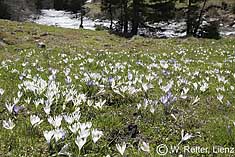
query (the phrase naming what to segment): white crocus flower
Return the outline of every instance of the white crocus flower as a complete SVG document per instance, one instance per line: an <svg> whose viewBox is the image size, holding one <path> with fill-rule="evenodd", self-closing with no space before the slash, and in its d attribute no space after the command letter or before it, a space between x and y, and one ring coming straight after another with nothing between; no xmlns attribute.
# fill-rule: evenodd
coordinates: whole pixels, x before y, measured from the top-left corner
<svg viewBox="0 0 235 157"><path fill-rule="evenodd" d="M218 93L217 98L222 104L224 102L222 101L223 99L223 95L221 94L219 94Z"/></svg>
<svg viewBox="0 0 235 157"><path fill-rule="evenodd" d="M36 100L32 102L34 103L36 108L39 108L37 107L41 104L44 104L44 100L42 99L38 99L40 100Z"/></svg>
<svg viewBox="0 0 235 157"><path fill-rule="evenodd" d="M147 143L143 141L140 147L141 149L142 150L149 153L150 151L149 143Z"/></svg>
<svg viewBox="0 0 235 157"><path fill-rule="evenodd" d="M116 147L119 153L123 156L126 149L126 143L124 141L121 147L119 144L116 144Z"/></svg>
<svg viewBox="0 0 235 157"><path fill-rule="evenodd" d="M103 135L103 132L101 131L97 131L99 130L96 129L92 130L92 139L95 144Z"/></svg>
<svg viewBox="0 0 235 157"><path fill-rule="evenodd" d="M14 104L6 103L5 106L10 114L11 113L13 112Z"/></svg>
<svg viewBox="0 0 235 157"><path fill-rule="evenodd" d="M102 86L96 94L96 96L100 95L105 93L105 90L103 86Z"/></svg>
<svg viewBox="0 0 235 157"><path fill-rule="evenodd" d="M166 86L162 86L160 87L166 94L169 90L170 92L170 90L174 84L174 81L171 80Z"/></svg>
<svg viewBox="0 0 235 157"><path fill-rule="evenodd" d="M80 127L80 123L78 122L79 123L75 123L71 126L69 126L69 130L73 133L74 133L75 135L76 131L77 133Z"/></svg>
<svg viewBox="0 0 235 157"><path fill-rule="evenodd" d="M53 135L56 141L56 142L60 139L61 139L65 136L65 132L62 128L58 128L54 130L54 134Z"/></svg>
<svg viewBox="0 0 235 157"><path fill-rule="evenodd" d="M19 100L19 98L13 98L13 102L14 104L18 104Z"/></svg>
<svg viewBox="0 0 235 157"><path fill-rule="evenodd" d="M29 96L28 98L24 100L26 104L30 104L31 100L31 98Z"/></svg>
<svg viewBox="0 0 235 157"><path fill-rule="evenodd" d="M208 83L204 82L204 83L200 88L201 91L204 92L208 89Z"/></svg>
<svg viewBox="0 0 235 157"><path fill-rule="evenodd" d="M143 89L146 93L149 88L147 83L143 83L142 86Z"/></svg>
<svg viewBox="0 0 235 157"><path fill-rule="evenodd" d="M42 120L36 115L31 115L30 118L30 122L32 126L36 126L40 124L43 120Z"/></svg>
<svg viewBox="0 0 235 157"><path fill-rule="evenodd" d="M63 118L60 114L59 116L55 116L54 118L50 117L48 118L48 122L56 128L60 127L61 123L61 122Z"/></svg>
<svg viewBox="0 0 235 157"><path fill-rule="evenodd" d="M145 92L148 92L146 91L153 88L153 85L149 83L150 84L144 83L143 82L142 87Z"/></svg>
<svg viewBox="0 0 235 157"><path fill-rule="evenodd" d="M153 114L155 111L155 107L156 106L152 105L150 107L150 112Z"/></svg>
<svg viewBox="0 0 235 157"><path fill-rule="evenodd" d="M51 110L51 106L49 105L45 105L45 107L43 109L46 114L49 115Z"/></svg>
<svg viewBox="0 0 235 157"><path fill-rule="evenodd" d="M230 86L230 88L233 92L235 88L234 87L234 86Z"/></svg>
<svg viewBox="0 0 235 157"><path fill-rule="evenodd" d="M90 134L90 130L88 129L83 129L82 131L82 128L79 132L80 139L81 138L87 138Z"/></svg>
<svg viewBox="0 0 235 157"><path fill-rule="evenodd" d="M77 138L75 140L76 145L80 148L79 149L80 151L86 142L86 138L80 138L78 135Z"/></svg>
<svg viewBox="0 0 235 157"><path fill-rule="evenodd" d="M113 92L120 95L120 96L124 97L121 93L118 88L113 88Z"/></svg>
<svg viewBox="0 0 235 157"><path fill-rule="evenodd" d="M193 102L192 105L196 104L196 103L201 99L197 96Z"/></svg>
<svg viewBox="0 0 235 157"><path fill-rule="evenodd" d="M0 96L2 96L3 95L5 91L1 88L0 89Z"/></svg>
<svg viewBox="0 0 235 157"><path fill-rule="evenodd" d="M97 108L101 109L106 102L106 100L103 100L103 102L100 98L99 102L96 102L95 104L95 108Z"/></svg>
<svg viewBox="0 0 235 157"><path fill-rule="evenodd" d="M133 74L130 72L128 72L128 79L130 82L133 78Z"/></svg>
<svg viewBox="0 0 235 157"><path fill-rule="evenodd" d="M50 141L52 138L54 134L54 130L50 130L52 131L44 131L43 134L48 144L49 142L50 144Z"/></svg>
<svg viewBox="0 0 235 157"><path fill-rule="evenodd" d="M161 60L160 63L161 67L165 69L167 69L169 67L167 62L163 60Z"/></svg>
<svg viewBox="0 0 235 157"><path fill-rule="evenodd" d="M18 91L17 95L19 99L22 97L23 93L20 91Z"/></svg>
<svg viewBox="0 0 235 157"><path fill-rule="evenodd" d="M87 138L90 134L90 129L92 125L92 123L90 122L86 122L88 123L81 123L80 126L80 131L79 132L80 138Z"/></svg>
<svg viewBox="0 0 235 157"><path fill-rule="evenodd" d="M65 121L69 124L71 125L74 121L74 120L73 116L66 114L68 115L65 115L63 116Z"/></svg>
<svg viewBox="0 0 235 157"><path fill-rule="evenodd" d="M3 121L3 126L5 129L12 130L15 126L15 125L11 119L10 120L10 117L8 121L4 120Z"/></svg>
<svg viewBox="0 0 235 157"><path fill-rule="evenodd" d="M138 111L141 107L143 105L139 103L138 103L137 106Z"/></svg>
<svg viewBox="0 0 235 157"><path fill-rule="evenodd" d="M198 86L199 85L195 82L194 84L193 82L194 90L197 90Z"/></svg>
<svg viewBox="0 0 235 157"><path fill-rule="evenodd" d="M151 100L145 99L144 100L144 105L143 103L145 110L151 102Z"/></svg>
<svg viewBox="0 0 235 157"><path fill-rule="evenodd" d="M86 122L88 123L81 123L80 126L81 130L90 129L92 127L92 123L90 122Z"/></svg>
<svg viewBox="0 0 235 157"><path fill-rule="evenodd" d="M187 133L183 136L182 137L182 141L186 141L192 138L193 137L195 137L191 134Z"/></svg>
<svg viewBox="0 0 235 157"><path fill-rule="evenodd" d="M189 88L185 88L184 86L183 90L184 94L187 94L189 90Z"/></svg>
<svg viewBox="0 0 235 157"><path fill-rule="evenodd" d="M94 102L94 101L89 99L88 101L87 99L87 104L88 106L92 106Z"/></svg>
<svg viewBox="0 0 235 157"><path fill-rule="evenodd" d="M74 121L79 122L81 116L80 113L80 108L77 108L72 114Z"/></svg>
<svg viewBox="0 0 235 157"><path fill-rule="evenodd" d="M87 97L86 96L85 94L79 94L78 97L82 102L86 102Z"/></svg>
<svg viewBox="0 0 235 157"><path fill-rule="evenodd" d="M128 87L126 86L121 86L120 89L121 92L124 93L128 90Z"/></svg>
<svg viewBox="0 0 235 157"><path fill-rule="evenodd" d="M179 145L183 142L188 140L194 137L193 135L188 133L184 134L184 128L181 132L181 141L177 144Z"/></svg>

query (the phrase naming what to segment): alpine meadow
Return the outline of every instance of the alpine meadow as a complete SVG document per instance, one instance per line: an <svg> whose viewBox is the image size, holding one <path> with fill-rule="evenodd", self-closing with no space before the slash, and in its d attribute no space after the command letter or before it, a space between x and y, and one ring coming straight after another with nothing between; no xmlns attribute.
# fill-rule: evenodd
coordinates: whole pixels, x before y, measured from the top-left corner
<svg viewBox="0 0 235 157"><path fill-rule="evenodd" d="M49 3L50 0L39 3L27 3L30 7L24 9L32 16L19 13L21 17L27 17L27 20L18 18L16 14L10 14L1 9L0 20L0 157L7 157L86 157L147 157L170 156L176 157L207 156L235 156L235 26L235 17L233 11L235 5L234 1L226 1L222 4L218 1L203 0L199 1L158 1L144 0L86 1L65 1ZM0 2L0 8L4 6L16 11L18 2L4 1ZM216 8L219 17L211 17L213 13L207 10L212 6ZM176 25L182 32L175 30L167 30L169 25ZM196 7L195 22L189 17ZM154 7L158 6L169 14L160 14L161 10ZM104 20L111 26L100 25ZM166 10L173 4L175 10ZM178 20L182 12L185 19ZM226 13L229 17L223 16L221 12ZM158 29L166 33L160 34ZM76 20L80 22L74 24Z"/></svg>

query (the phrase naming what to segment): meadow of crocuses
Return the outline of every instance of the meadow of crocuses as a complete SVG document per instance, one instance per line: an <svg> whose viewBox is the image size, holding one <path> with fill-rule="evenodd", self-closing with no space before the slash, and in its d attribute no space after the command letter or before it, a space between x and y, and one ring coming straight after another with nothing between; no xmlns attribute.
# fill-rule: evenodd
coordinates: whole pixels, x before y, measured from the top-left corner
<svg viewBox="0 0 235 157"><path fill-rule="evenodd" d="M110 51L109 48L104 49L80 51L80 49L67 46L55 49L49 49L31 48L18 50L13 58L1 59L0 66L0 142L0 156L138 156L157 156L156 149L158 145L163 144L168 146L175 145L182 147L187 145L192 146L210 147L214 145L231 147L235 146L235 61L235 46L233 40L229 40L220 45L220 41L207 40L205 45L194 42L186 44L165 40L163 46L168 45L167 51L130 50L122 49L118 51ZM196 156L201 155L196 153L192 154L182 151L176 153L170 151L167 155L185 155Z"/></svg>

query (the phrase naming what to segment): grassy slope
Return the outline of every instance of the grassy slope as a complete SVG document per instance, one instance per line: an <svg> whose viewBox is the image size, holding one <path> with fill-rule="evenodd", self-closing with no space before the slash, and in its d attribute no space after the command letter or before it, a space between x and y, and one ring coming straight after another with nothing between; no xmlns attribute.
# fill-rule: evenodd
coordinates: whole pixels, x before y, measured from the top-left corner
<svg viewBox="0 0 235 157"><path fill-rule="evenodd" d="M103 31L97 31L97 32L86 30L82 30L64 29L53 27L42 26L30 23L19 23L13 22L2 20L0 22L1 30L1 38L4 38L5 42L9 44L6 48L6 50L2 49L0 50L5 52L1 55L6 55L6 51L10 53L13 51L7 51L16 48L14 47L27 48L37 48L37 43L41 41L47 44L47 48L56 48L58 47L64 49L68 46L72 47L77 48L84 51L89 50L93 50L108 49L111 51L117 51L121 48L124 50L133 50L138 47L138 50L145 49L150 45L154 45L159 41L144 40L144 43L140 45L138 44L143 41L138 39L133 42L129 40L115 36ZM48 33L49 35L44 36L45 33ZM154 49L157 47L155 45Z"/></svg>
<svg viewBox="0 0 235 157"><path fill-rule="evenodd" d="M124 51L133 54L139 53L140 54L161 54L165 53L172 57L178 57L175 51L181 49L189 49L185 58L198 59L204 59L203 55L198 54L193 50L200 48L208 50L212 53L205 64L196 63L191 65L189 69L195 70L199 69L203 71L207 69L206 65L209 65L215 61L222 62L227 56L221 56L221 51L225 50L230 53L234 52L235 38L228 38L219 40L193 39L195 38L183 39L147 39L140 37L135 37L131 39L126 39L111 35L106 32L102 31L76 30L51 27L38 25L30 23L20 23L3 20L0 20L0 38L4 38L4 42L8 44L0 49L0 60L21 58L18 52L35 50L37 52L42 50L36 46L39 41L43 41L46 45L45 55L37 54L41 62L46 64L48 58L46 54L52 52L56 54L63 52L70 55L71 57L77 53L83 53L88 51L95 54L105 51L116 52ZM102 150L101 154L112 153L115 148L112 143L116 136L120 137L125 136L125 132L128 125L133 123L137 123L141 138L148 140L152 146L153 152L157 145L161 143L176 144L180 139L180 131L183 128L192 133L200 132L202 137L189 142L190 145L203 146L208 147L213 145L230 146L235 146L234 140L235 134L235 129L233 126L234 114L235 108L221 105L211 95L216 94L214 91L208 95L202 96L200 103L192 106L189 101L178 102L175 107L179 119L176 122L172 117L164 116L161 106L154 116L148 112L140 111L136 111L136 107L130 104L127 108L125 105L106 107L108 108L100 113L93 112L97 115L93 123L103 129L106 134L106 138L110 143L103 142L104 145L110 144L111 150ZM19 140L16 135L9 139L9 133L4 130L0 127L0 138L1 142L0 155L7 154L10 156L16 156L20 154L37 156L48 156L48 148L41 134L36 131L37 137L34 137L30 140L26 140L31 132L23 133L16 129L23 137ZM2 74L5 78L0 80L1 87L10 88L6 90L9 99L14 90L14 86L17 82L14 76L6 76ZM128 153L138 156L148 156L133 149ZM234 72L234 65L227 63L224 69L228 69ZM232 127L230 135L227 129L228 125ZM89 111L84 114L88 116L93 113ZM123 57L123 61L128 61L128 58ZM227 96L230 100L232 94L231 93ZM234 84L234 79L231 79L231 83ZM3 111L3 106L0 106L1 111ZM234 105L234 97L231 103ZM42 35L47 32L49 35ZM23 122L24 117L20 117ZM136 139L132 139L133 144ZM35 59L32 56L31 61ZM13 85L11 89L9 85Z"/></svg>
<svg viewBox="0 0 235 157"><path fill-rule="evenodd" d="M113 52L117 52L121 50L133 52L143 51L156 52L161 52L166 50L170 51L175 45L173 44L182 44L185 46L189 46L189 43L194 43L196 47L199 46L204 46L209 47L213 40L213 46L216 47L224 47L223 43L229 43L233 42L233 38L228 38L224 40L220 40L218 41L214 40L188 38L179 40L177 39L155 39L153 40L149 38L135 37L130 40L113 35L105 31L76 30L70 29L63 29L61 28L44 26L31 23L24 23L14 22L6 20L0 20L0 39L4 39L4 41L8 45L0 49L1 58L4 58L14 56L18 50L23 49L37 48L37 44L40 42L44 42L48 49L55 49L57 48L65 50L69 47L76 48L82 51L102 50L106 50Z"/></svg>

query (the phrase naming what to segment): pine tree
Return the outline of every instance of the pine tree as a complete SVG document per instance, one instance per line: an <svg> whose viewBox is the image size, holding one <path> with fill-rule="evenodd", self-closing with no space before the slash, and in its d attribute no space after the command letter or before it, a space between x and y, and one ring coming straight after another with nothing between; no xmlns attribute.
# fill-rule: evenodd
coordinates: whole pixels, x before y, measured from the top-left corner
<svg viewBox="0 0 235 157"><path fill-rule="evenodd" d="M106 13L107 13L110 20L110 29L113 29L113 26L114 14L116 11L116 10L121 8L121 6L122 0L102 0L101 3L101 10Z"/></svg>
<svg viewBox="0 0 235 157"><path fill-rule="evenodd" d="M0 0L0 11L1 9L0 14L0 18L5 19L10 19L11 17L10 13L10 9L8 5L3 1L5 0Z"/></svg>
<svg viewBox="0 0 235 157"><path fill-rule="evenodd" d="M65 7L64 2L64 0L54 0L54 8L57 10L64 10L65 9L64 5Z"/></svg>
<svg viewBox="0 0 235 157"><path fill-rule="evenodd" d="M139 26L142 13L143 5L143 0L133 0L132 5L132 26L131 35L137 35Z"/></svg>
<svg viewBox="0 0 235 157"><path fill-rule="evenodd" d="M127 34L128 32L128 0L124 0L122 1L123 7L123 20L124 34Z"/></svg>
<svg viewBox="0 0 235 157"><path fill-rule="evenodd" d="M197 36L197 33L199 28L201 24L202 17L204 12L207 1L208 0L188 0L188 6L187 10L188 8L187 15L187 22L186 20L187 24L187 36ZM199 6L199 5L202 1L203 3L201 10Z"/></svg>

